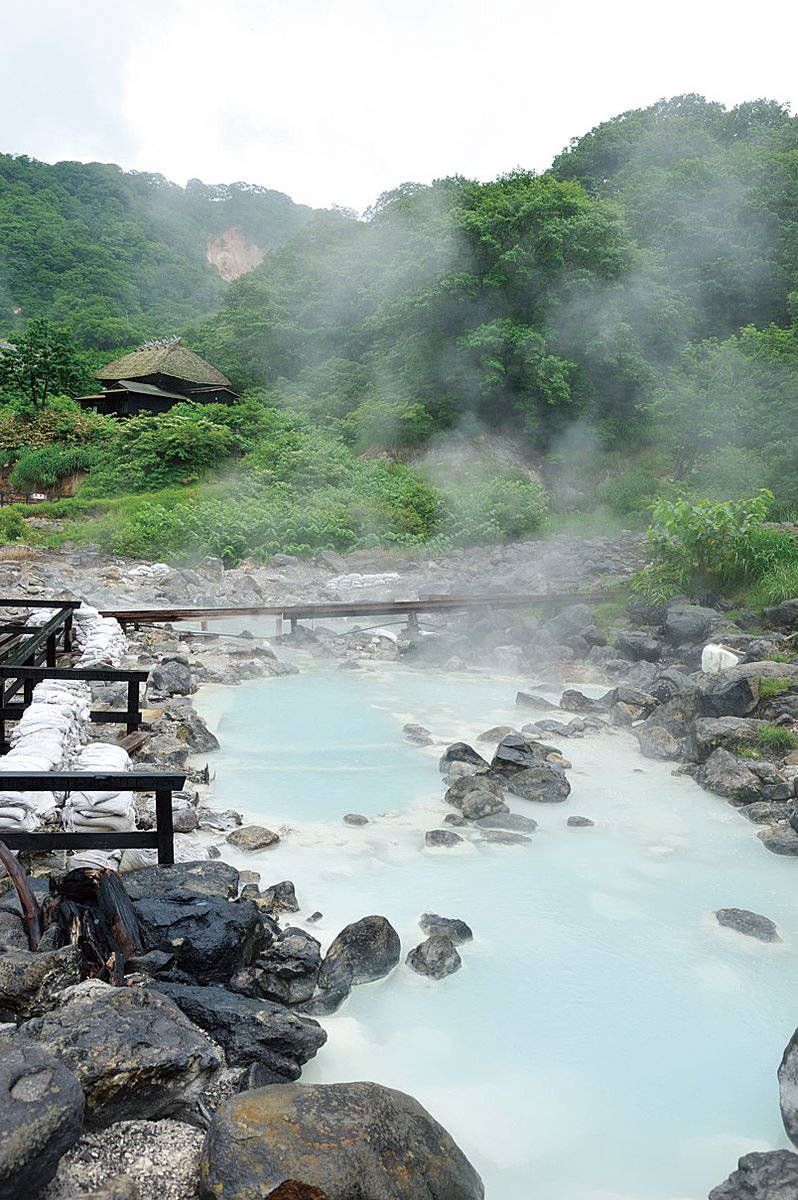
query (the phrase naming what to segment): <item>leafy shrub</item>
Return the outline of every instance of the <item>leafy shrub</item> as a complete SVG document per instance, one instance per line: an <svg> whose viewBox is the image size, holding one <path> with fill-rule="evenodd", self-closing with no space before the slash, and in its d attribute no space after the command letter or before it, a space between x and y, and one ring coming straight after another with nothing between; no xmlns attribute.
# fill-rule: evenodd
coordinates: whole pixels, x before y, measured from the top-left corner
<svg viewBox="0 0 798 1200"><path fill-rule="evenodd" d="M789 534L762 530L773 496L765 488L756 495L746 500L719 502L704 499L694 502L681 498L675 501L660 499L652 507L652 520L646 533L654 561L638 577L636 588L656 598L706 585L723 586L751 582L769 569L776 555L795 549L798 561L798 543Z"/></svg>
<svg viewBox="0 0 798 1200"><path fill-rule="evenodd" d="M650 507L665 490L665 486L655 471L650 466L640 465L602 483L596 488L595 497L599 504L606 506L616 515L628 517L644 517Z"/></svg>
<svg viewBox="0 0 798 1200"><path fill-rule="evenodd" d="M52 444L39 449L28 451L21 456L9 476L9 481L15 490L29 492L44 487L52 487L62 479L79 471L86 470L91 466L95 456L95 449L89 446L64 446Z"/></svg>

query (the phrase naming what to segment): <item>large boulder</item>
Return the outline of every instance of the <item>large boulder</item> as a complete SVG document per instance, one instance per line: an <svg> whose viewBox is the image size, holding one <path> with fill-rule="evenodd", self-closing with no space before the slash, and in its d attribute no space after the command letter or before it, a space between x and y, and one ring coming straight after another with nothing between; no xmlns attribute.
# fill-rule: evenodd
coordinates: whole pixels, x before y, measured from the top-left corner
<svg viewBox="0 0 798 1200"><path fill-rule="evenodd" d="M158 664L151 669L147 682L148 688L161 696L186 695L195 688L190 668L185 664L178 661L165 661Z"/></svg>
<svg viewBox="0 0 798 1200"><path fill-rule="evenodd" d="M512 776L522 771L536 767L550 755L559 756L557 748L525 737L517 733L511 733L502 739L497 746L490 767L492 774L506 786Z"/></svg>
<svg viewBox="0 0 798 1200"><path fill-rule="evenodd" d="M455 946L473 939L473 932L465 922L456 918L447 918L431 912L423 913L419 921L419 925L423 932L430 936L442 935L448 938Z"/></svg>
<svg viewBox="0 0 798 1200"><path fill-rule="evenodd" d="M714 750L720 747L727 750L739 743L753 743L762 723L750 718L727 716L719 718L698 718L695 723L694 732L694 744L696 759L701 762L705 761Z"/></svg>
<svg viewBox="0 0 798 1200"><path fill-rule="evenodd" d="M447 1132L412 1097L374 1083L358 1082L327 1085L283 1085L243 1092L222 1104L212 1119L203 1150L200 1168L199 1200L242 1200L280 1193L291 1197L288 1181L296 1182L295 1196L345 1200L482 1200L485 1191L478 1175Z"/></svg>
<svg viewBox="0 0 798 1200"><path fill-rule="evenodd" d="M260 999L253 999L216 987L202 987L161 982L151 985L155 990L172 999L192 1022L208 1032L224 1050L229 1065L233 1066L259 1062L268 1068L276 1080L291 1081L299 1079L302 1065L314 1056L327 1039L327 1034L316 1021L291 1011L283 1005Z"/></svg>
<svg viewBox="0 0 798 1200"><path fill-rule="evenodd" d="M303 1006L303 1011L316 1015L334 1012L347 997L353 985L374 981L387 975L399 962L401 951L400 937L384 916L372 915L363 918L345 927L335 938L323 960L318 979L319 992Z"/></svg>
<svg viewBox="0 0 798 1200"><path fill-rule="evenodd" d="M77 1076L87 1101L86 1124L99 1127L130 1118L156 1118L189 1109L200 1092L208 1085L222 1065L219 1053L199 1030L189 1021L171 999L152 990L127 987L115 988L92 979L65 991L56 1010L22 1024L8 1039L17 1047L32 1043L61 1061Z"/></svg>
<svg viewBox="0 0 798 1200"><path fill-rule="evenodd" d="M540 762L535 766L516 772L509 777L507 783L508 789L514 794L528 800L540 803L558 803L566 800L571 791L571 786L563 770L546 762ZM523 835L515 834L516 838Z"/></svg>
<svg viewBox="0 0 798 1200"><path fill-rule="evenodd" d="M277 936L271 946L258 958L255 985L259 996L286 1004L297 1004L309 999L315 990L321 963L321 950L319 941L306 931L298 928L290 927Z"/></svg>
<svg viewBox="0 0 798 1200"><path fill-rule="evenodd" d="M657 662L661 656L663 647L662 642L643 631L621 631L615 637L615 649L620 657L633 661L640 661Z"/></svg>
<svg viewBox="0 0 798 1200"><path fill-rule="evenodd" d="M406 957L406 964L419 974L435 979L441 979L461 969L462 961L450 938L442 934L430 935L424 942L411 950Z"/></svg>
<svg viewBox="0 0 798 1200"><path fill-rule="evenodd" d="M78 946L67 946L50 952L11 951L0 956L0 1021L24 1020L41 1015L55 1005L58 994L66 988L80 982L83 965L83 953Z"/></svg>
<svg viewBox="0 0 798 1200"><path fill-rule="evenodd" d="M787 1135L794 1145L798 1145L798 1030L797 1028L785 1049L778 1071L780 1105L782 1118Z"/></svg>
<svg viewBox="0 0 798 1200"><path fill-rule="evenodd" d="M786 1150L749 1153L739 1159L738 1167L728 1179L710 1192L708 1200L794 1200L798 1193L798 1155Z"/></svg>
<svg viewBox="0 0 798 1200"><path fill-rule="evenodd" d="M761 798L762 784L756 775L742 762L737 759L729 751L718 747L709 757L696 773L696 780L705 789L739 804L750 802Z"/></svg>
<svg viewBox="0 0 798 1200"><path fill-rule="evenodd" d="M155 866L125 873L122 877L128 895L134 900L189 892L198 895L219 897L229 899L237 895L239 883L239 871L220 859L178 863L168 866Z"/></svg>
<svg viewBox="0 0 798 1200"><path fill-rule="evenodd" d="M161 950L174 955L177 967L199 982L226 981L240 969L254 962L265 947L268 940L257 903L244 899L233 902L211 895L202 896L174 891L151 898L141 897L134 904L146 950Z"/></svg>
<svg viewBox="0 0 798 1200"><path fill-rule="evenodd" d="M665 635L672 646L703 643L709 640L712 630L720 624L728 625L715 609L681 603L674 603L669 606L664 624Z"/></svg>
<svg viewBox="0 0 798 1200"><path fill-rule="evenodd" d="M445 801L456 808L469 820L476 820L497 813L508 813L508 807L504 800L501 785L483 774L476 776L462 776L454 781L445 794Z"/></svg>
<svg viewBox="0 0 798 1200"><path fill-rule="evenodd" d="M706 675L698 685L701 708L704 716L717 718L726 716L745 717L754 711L759 701L759 675L746 666L738 666L713 674Z"/></svg>
<svg viewBox="0 0 798 1200"><path fill-rule="evenodd" d="M79 1080L65 1065L38 1048L29 1045L11 1046L0 1041L0 1200L20 1200L24 1197L34 1197L54 1177L61 1156L76 1143L82 1133L85 1101Z"/></svg>
<svg viewBox="0 0 798 1200"><path fill-rule="evenodd" d="M439 760L439 766L441 773L446 774L450 773L454 764L461 764L479 771L488 771L488 762L467 743L459 742L448 746Z"/></svg>

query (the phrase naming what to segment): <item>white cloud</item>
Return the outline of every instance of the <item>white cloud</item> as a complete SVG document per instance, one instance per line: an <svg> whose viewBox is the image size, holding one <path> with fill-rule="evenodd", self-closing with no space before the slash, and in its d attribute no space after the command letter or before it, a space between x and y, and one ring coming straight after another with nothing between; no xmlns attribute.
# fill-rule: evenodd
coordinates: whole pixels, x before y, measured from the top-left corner
<svg viewBox="0 0 798 1200"><path fill-rule="evenodd" d="M34 30L11 18L11 74L0 95L21 87L28 102L9 149L45 157L105 157L182 182L195 175L209 182L244 180L274 187L308 203L366 206L382 191L410 178L425 181L454 172L486 179L519 165L543 170L567 141L617 113L680 92L695 91L728 104L765 95L784 102L796 93L791 36L797 25L793 0L775 0L766 13L712 0L677 0L658 7L622 0L599 6L584 0L548 7L517 0L333 0L229 0L225 6L209 0L144 0L114 6L83 0L70 6L42 0L47 16Z"/></svg>

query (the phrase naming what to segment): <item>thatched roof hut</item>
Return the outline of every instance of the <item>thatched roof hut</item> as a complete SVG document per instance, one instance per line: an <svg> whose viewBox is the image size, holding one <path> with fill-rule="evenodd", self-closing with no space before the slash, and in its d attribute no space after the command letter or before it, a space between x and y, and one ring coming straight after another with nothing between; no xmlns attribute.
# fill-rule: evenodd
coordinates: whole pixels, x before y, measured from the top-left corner
<svg viewBox="0 0 798 1200"><path fill-rule="evenodd" d="M218 402L227 403L237 398L225 376L181 343L179 337L150 342L99 369L94 375L104 386L104 390L96 395L77 397L82 406L106 415L130 416L144 412L163 413L177 403L189 400L202 403Z"/></svg>

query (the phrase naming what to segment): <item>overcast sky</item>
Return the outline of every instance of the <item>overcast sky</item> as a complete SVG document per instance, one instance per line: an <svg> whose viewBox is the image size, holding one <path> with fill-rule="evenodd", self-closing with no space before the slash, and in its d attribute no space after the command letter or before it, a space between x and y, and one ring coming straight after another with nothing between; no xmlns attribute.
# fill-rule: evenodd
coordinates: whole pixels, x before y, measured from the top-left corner
<svg viewBox="0 0 798 1200"><path fill-rule="evenodd" d="M0 152L25 154L49 162L65 159L111 161L127 169L156 171L181 184L194 176L208 183L244 181L272 187L315 207L337 204L362 210L381 193L408 179L423 182L454 173L485 180L518 166L543 170L568 141L618 113L679 93L696 92L728 105L765 96L798 108L798 73L795 53L798 5L794 0L775 0L759 6L732 0L696 0L539 3L530 0L66 0L0 0L3 53L0 77Z"/></svg>

